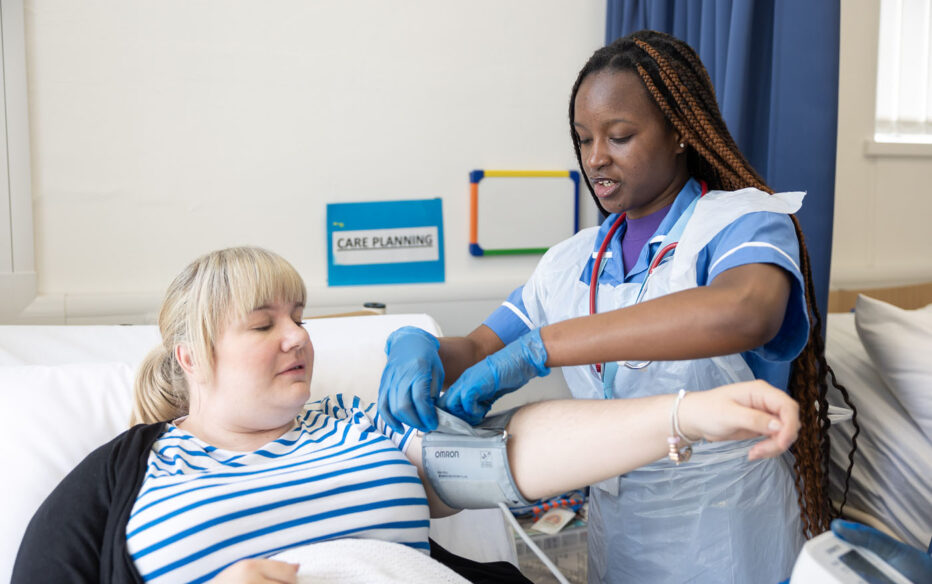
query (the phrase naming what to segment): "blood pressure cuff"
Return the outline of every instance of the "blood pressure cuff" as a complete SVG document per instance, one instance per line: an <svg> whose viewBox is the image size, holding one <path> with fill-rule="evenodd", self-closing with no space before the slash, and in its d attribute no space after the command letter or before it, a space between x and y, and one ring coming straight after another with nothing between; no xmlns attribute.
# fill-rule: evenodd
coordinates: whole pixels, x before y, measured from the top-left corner
<svg viewBox="0 0 932 584"><path fill-rule="evenodd" d="M505 429L508 422L516 410L512 410L487 418L475 427L445 411L437 409L438 428L422 437L422 460L426 475L436 493L445 504L456 509L470 509L496 507L499 502L512 506L533 504L521 495L513 479L507 454L507 443L509 436Z"/></svg>

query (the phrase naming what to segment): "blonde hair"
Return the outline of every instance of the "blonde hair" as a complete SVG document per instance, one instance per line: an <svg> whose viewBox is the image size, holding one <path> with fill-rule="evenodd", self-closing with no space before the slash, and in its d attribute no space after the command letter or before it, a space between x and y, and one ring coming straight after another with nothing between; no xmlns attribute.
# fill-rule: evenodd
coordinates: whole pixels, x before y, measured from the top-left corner
<svg viewBox="0 0 932 584"><path fill-rule="evenodd" d="M277 254L256 247L237 247L215 251L199 258L186 267L170 284L157 319L163 342L148 354L137 373L134 388L134 403L131 424L161 422L188 414L189 399L187 381L176 357L176 347L183 344L190 350L194 362L210 379L214 371L214 346L226 324L237 318L243 318L258 307L277 301L305 303L306 291L303 281L295 269Z"/></svg>

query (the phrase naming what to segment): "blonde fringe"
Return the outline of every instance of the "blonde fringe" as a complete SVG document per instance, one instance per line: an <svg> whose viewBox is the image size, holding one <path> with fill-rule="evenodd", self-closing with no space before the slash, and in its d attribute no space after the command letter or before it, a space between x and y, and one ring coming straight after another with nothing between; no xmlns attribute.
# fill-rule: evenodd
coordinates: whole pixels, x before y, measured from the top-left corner
<svg viewBox="0 0 932 584"><path fill-rule="evenodd" d="M214 347L225 326L235 318L244 318L250 311L275 301L305 303L306 291L303 281L293 266L276 254L260 248L238 247L220 250L202 256L186 267L169 286L159 314L158 322L163 343L150 352L141 365L134 384L134 405L130 424L163 422L187 415L189 406L188 384L184 373L174 356L174 348L183 344L190 350L192 362L208 380L212 378L215 362Z"/></svg>

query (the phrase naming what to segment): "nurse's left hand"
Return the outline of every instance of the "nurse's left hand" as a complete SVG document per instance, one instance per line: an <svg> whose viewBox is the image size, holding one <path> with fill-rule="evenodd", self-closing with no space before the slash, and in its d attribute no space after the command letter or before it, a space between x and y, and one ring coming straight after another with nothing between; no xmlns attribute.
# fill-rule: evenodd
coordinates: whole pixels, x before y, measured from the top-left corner
<svg viewBox="0 0 932 584"><path fill-rule="evenodd" d="M488 412L492 405L498 398L519 388L535 377L548 375L550 370L545 364L547 360L547 352L540 335L540 329L534 329L466 370L439 399L438 406L473 425L478 424Z"/></svg>

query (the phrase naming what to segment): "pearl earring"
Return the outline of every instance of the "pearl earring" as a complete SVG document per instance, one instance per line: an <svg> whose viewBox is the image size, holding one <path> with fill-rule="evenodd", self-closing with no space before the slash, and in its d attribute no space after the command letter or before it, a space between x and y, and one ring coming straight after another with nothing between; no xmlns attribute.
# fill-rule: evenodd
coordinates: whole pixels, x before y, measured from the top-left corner
<svg viewBox="0 0 932 584"><path fill-rule="evenodd" d="M679 145L680 148L683 149L685 148L685 143L682 143L682 141Z"/></svg>

